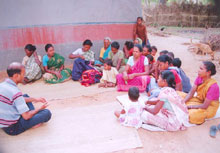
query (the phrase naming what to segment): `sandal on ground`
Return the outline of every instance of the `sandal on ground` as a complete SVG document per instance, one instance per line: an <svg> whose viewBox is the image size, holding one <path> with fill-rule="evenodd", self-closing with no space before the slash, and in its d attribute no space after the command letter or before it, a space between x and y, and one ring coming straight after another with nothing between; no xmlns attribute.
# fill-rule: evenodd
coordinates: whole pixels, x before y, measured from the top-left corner
<svg viewBox="0 0 220 153"><path fill-rule="evenodd" d="M210 132L209 133L211 137L215 138L216 136L216 134L218 130L217 126L214 125L210 127Z"/></svg>

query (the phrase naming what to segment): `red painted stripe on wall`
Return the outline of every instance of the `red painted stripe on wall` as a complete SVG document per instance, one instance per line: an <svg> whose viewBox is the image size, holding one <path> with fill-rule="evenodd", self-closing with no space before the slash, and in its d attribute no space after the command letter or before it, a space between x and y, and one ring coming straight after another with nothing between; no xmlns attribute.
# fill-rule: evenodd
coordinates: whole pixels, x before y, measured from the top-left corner
<svg viewBox="0 0 220 153"><path fill-rule="evenodd" d="M127 39L131 39L132 37L133 24L103 24L101 25L74 25L56 26L34 27L25 28L11 29L6 29L0 30L0 49L3 50L12 49L22 47L24 47L26 44L31 43L35 45L42 44L52 43L53 44L59 44L75 42L81 42L86 39L91 39L92 41L103 40L103 38L107 36L114 40Z"/></svg>

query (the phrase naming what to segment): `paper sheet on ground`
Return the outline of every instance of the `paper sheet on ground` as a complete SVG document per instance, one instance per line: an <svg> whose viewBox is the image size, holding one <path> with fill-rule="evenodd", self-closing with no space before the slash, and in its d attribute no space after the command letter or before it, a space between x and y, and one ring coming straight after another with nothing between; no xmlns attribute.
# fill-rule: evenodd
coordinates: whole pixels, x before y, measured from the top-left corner
<svg viewBox="0 0 220 153"><path fill-rule="evenodd" d="M166 131L158 127L152 125L144 124L143 123L142 128L143 128L150 131ZM129 100L127 93L126 95L117 96L117 99L122 106L125 106ZM142 100L140 101L146 101L148 100L148 96L145 94L141 94L139 98ZM217 112L215 116L216 117L214 117L210 119L206 119L208 120L212 120L218 118L220 118L220 107L219 107ZM187 127L192 127L197 125L188 123ZM220 97L219 100L220 102Z"/></svg>
<svg viewBox="0 0 220 153"><path fill-rule="evenodd" d="M4 153L28 153L26 152L37 153L41 152L48 153L100 153L111 152L134 148L143 147L136 129L122 126L117 120L114 115L114 111L121 108L120 104L117 102L106 104L86 107L74 108L69 108L53 112L52 119L41 127L35 129L31 129L18 136L9 136L5 134L1 129L0 134L0 147Z"/></svg>
<svg viewBox="0 0 220 153"><path fill-rule="evenodd" d="M118 101L122 106L126 106L129 101L129 98L127 94L125 95L117 96L116 98ZM148 96L144 93L141 93L139 99L141 102L146 102L148 100Z"/></svg>

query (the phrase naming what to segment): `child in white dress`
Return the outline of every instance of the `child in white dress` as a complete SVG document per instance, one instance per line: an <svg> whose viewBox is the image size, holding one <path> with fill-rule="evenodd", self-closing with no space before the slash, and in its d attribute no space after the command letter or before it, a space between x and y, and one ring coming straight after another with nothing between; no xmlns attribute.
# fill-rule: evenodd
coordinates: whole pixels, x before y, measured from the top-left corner
<svg viewBox="0 0 220 153"><path fill-rule="evenodd" d="M128 92L129 100L128 102L121 111L115 111L115 115L118 119L119 118L120 123L125 126L128 126L137 128L137 129L141 127L142 123L141 116L141 114L145 106L144 103L139 100L139 89L136 87L131 87Z"/></svg>
<svg viewBox="0 0 220 153"><path fill-rule="evenodd" d="M99 87L115 87L116 85L116 76L118 73L117 69L114 67L112 67L112 60L108 59L105 59L104 62L104 66L103 75L100 81Z"/></svg>

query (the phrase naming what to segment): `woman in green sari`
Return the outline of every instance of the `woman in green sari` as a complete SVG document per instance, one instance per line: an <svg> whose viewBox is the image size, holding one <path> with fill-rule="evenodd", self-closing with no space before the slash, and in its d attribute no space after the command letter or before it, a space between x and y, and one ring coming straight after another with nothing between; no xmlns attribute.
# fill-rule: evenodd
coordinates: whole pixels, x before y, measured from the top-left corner
<svg viewBox="0 0 220 153"><path fill-rule="evenodd" d="M71 77L71 70L67 68L64 68L64 61L65 61L64 57L60 55L57 53L55 53L54 48L52 44L47 44L45 47L45 49L47 53L47 55L44 55L43 58L43 63L44 69L46 73L43 76L43 77L47 83L55 84L56 83L60 83L70 79Z"/></svg>

